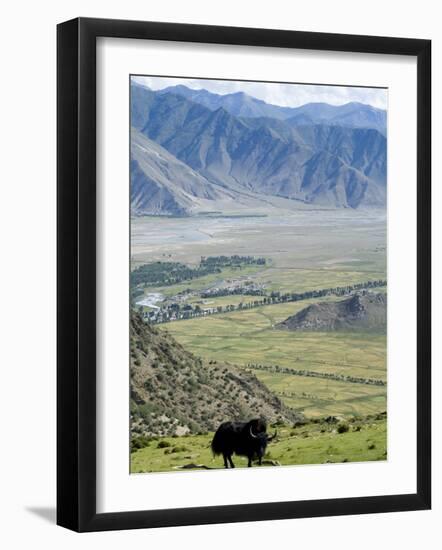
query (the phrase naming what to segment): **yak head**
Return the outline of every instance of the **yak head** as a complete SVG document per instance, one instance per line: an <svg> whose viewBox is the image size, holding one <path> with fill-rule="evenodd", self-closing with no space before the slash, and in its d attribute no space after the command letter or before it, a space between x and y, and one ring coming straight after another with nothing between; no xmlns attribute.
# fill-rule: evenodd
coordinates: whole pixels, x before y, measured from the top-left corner
<svg viewBox="0 0 442 550"><path fill-rule="evenodd" d="M275 439L277 435L277 430L272 436L266 433L267 426L266 422L264 418L256 419L249 422L249 435L252 441L255 452L258 457L264 457L266 449L268 443Z"/></svg>

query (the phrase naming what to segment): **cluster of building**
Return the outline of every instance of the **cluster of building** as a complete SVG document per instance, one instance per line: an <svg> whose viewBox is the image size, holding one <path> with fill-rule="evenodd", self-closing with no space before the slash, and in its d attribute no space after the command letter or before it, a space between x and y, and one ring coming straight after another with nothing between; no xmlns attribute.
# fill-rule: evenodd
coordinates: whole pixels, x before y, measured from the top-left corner
<svg viewBox="0 0 442 550"><path fill-rule="evenodd" d="M225 308L215 307L203 308L198 305L187 304L181 307L178 303L172 303L157 309L143 312L142 315L146 322L155 323L164 323L178 320L182 320L209 315L222 312Z"/></svg>
<svg viewBox="0 0 442 550"><path fill-rule="evenodd" d="M201 298L211 298L227 296L232 295L244 295L261 296L265 295L265 291L263 286L255 283L250 282L243 285L232 284L227 286L218 287L214 287L206 290L201 293Z"/></svg>

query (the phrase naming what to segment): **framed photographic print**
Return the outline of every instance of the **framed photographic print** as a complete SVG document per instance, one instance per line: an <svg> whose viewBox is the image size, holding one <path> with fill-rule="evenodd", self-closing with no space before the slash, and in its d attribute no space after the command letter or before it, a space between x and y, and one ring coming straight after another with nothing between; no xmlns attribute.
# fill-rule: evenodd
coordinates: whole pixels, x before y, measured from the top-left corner
<svg viewBox="0 0 442 550"><path fill-rule="evenodd" d="M58 524L77 531L91 531L428 509L430 505L430 149L430 42L426 40L80 18L58 25Z"/></svg>

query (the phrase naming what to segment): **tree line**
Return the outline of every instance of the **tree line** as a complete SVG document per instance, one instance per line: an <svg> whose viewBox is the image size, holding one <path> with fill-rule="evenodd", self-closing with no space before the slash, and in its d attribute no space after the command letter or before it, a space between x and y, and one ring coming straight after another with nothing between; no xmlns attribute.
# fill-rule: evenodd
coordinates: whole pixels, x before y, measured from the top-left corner
<svg viewBox="0 0 442 550"><path fill-rule="evenodd" d="M260 266L266 264L266 259L260 257L232 255L234 256L219 256L201 257L200 264L195 267L191 267L185 264L178 262L165 262L159 261L141 265L132 271L130 277L131 287L140 285L149 286L169 286L202 277L209 274L220 273L226 268L240 268L244 266L256 265Z"/></svg>
<svg viewBox="0 0 442 550"><path fill-rule="evenodd" d="M273 373L279 373L288 374L296 376L313 377L318 378L329 379L337 381L369 385L380 386L385 386L388 384L384 381L379 379L374 379L341 374L333 373L327 373L301 369L295 369L288 367L282 367L278 365L266 365L247 363L247 368L254 370L260 370Z"/></svg>

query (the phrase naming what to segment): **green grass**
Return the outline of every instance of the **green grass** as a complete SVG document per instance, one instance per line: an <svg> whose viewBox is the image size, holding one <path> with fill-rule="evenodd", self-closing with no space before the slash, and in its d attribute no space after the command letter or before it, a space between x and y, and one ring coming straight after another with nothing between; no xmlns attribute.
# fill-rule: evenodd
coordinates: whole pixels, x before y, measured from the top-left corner
<svg viewBox="0 0 442 550"><path fill-rule="evenodd" d="M278 439L268 445L266 460L275 461L282 465L295 465L386 460L387 428L385 419L376 419L372 417L349 422L349 431L345 433L337 433L337 426L324 423L311 423L293 429L287 426L278 428ZM179 467L187 464L204 465L210 468L223 468L222 456L212 457L210 444L213 434L164 438L170 445L163 448L159 440L152 440L148 447L138 450L131 455L131 472L135 473L179 470ZM243 457L233 457L235 467L247 467L247 459Z"/></svg>

